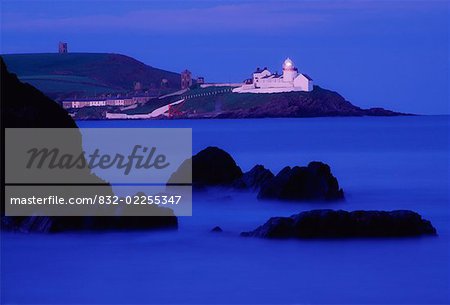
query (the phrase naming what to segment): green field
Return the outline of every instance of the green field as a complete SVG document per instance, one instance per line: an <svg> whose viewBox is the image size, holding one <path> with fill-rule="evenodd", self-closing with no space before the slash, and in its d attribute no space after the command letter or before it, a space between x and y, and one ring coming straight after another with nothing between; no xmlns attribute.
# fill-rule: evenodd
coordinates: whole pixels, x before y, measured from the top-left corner
<svg viewBox="0 0 450 305"><path fill-rule="evenodd" d="M78 82L95 83L95 80L85 76L67 75L34 75L28 76L24 75L26 76L19 76L20 80L25 81L45 80L50 81L59 81L74 82Z"/></svg>
<svg viewBox="0 0 450 305"><path fill-rule="evenodd" d="M23 82L28 83L42 91L48 94L56 93L79 93L89 95L94 95L104 93L113 93L120 92L120 89L110 87L102 84L97 81L85 76L65 75L35 75L31 76L20 76L19 79Z"/></svg>
<svg viewBox="0 0 450 305"><path fill-rule="evenodd" d="M49 95L62 94L66 96L72 93L90 95L94 93L105 93L131 91L138 80L145 87L159 88L162 78L168 79L170 89L179 89L180 81L179 74L151 67L130 57L118 54L102 53L70 53L64 54L48 53L40 54L11 54L1 55L6 64L9 71L16 74L23 81L29 83Z"/></svg>
<svg viewBox="0 0 450 305"><path fill-rule="evenodd" d="M84 95L90 95L94 96L99 94L108 93L114 93L121 92L121 90L116 89L99 85L82 83L74 82L70 82L57 80L33 79L20 78L21 82L28 83L37 88L41 91L50 95L54 94L63 93L67 94L74 93L78 93Z"/></svg>

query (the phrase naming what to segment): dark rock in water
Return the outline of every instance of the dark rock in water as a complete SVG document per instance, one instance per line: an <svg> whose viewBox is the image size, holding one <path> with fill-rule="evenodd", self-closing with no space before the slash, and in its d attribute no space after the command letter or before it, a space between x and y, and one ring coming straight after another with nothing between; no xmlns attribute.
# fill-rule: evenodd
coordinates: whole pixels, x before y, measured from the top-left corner
<svg viewBox="0 0 450 305"><path fill-rule="evenodd" d="M211 231L212 232L217 232L215 233L223 232L222 228L221 228L218 226L214 227Z"/></svg>
<svg viewBox="0 0 450 305"><path fill-rule="evenodd" d="M339 188L338 180L332 174L329 166L321 162L312 162L306 167L286 167L279 172L274 178L269 180L263 184L258 194L258 199L262 199L297 200L336 200L344 198L343 190Z"/></svg>
<svg viewBox="0 0 450 305"><path fill-rule="evenodd" d="M1 99L2 125L2 134L5 128L77 128L76 123L62 107L35 88L28 84L21 83L15 75L8 72L2 58L0 59L1 77ZM158 214L163 216L135 217L131 216L99 217L56 217L38 216L30 217L4 216L4 198L0 198L1 212L1 229L26 232L56 232L82 230L129 230L159 228L177 228L177 219L172 210L168 209L158 210ZM87 171L81 181L94 184L106 184L104 181ZM73 138L73 151L82 151L80 132ZM0 194L4 194L5 186L4 170L1 174L1 185ZM4 148L4 137L2 137L2 152ZM107 195L113 195L110 187ZM83 196L90 197L85 192ZM4 169L4 163L0 167ZM0 162L4 162L2 157Z"/></svg>
<svg viewBox="0 0 450 305"><path fill-rule="evenodd" d="M268 238L334 238L367 237L401 237L427 235L437 235L436 230L429 221L422 218L419 214L409 210L385 211L357 211L349 212L341 210L312 210L293 215L290 217L275 217L271 218L264 224L253 231L240 233L243 236L250 236Z"/></svg>
<svg viewBox="0 0 450 305"><path fill-rule="evenodd" d="M271 171L260 165L254 166L250 171L243 174L241 170L233 159L228 153L217 147L208 147L184 162L170 178L167 185L177 184L171 181L186 181L191 174L190 170L192 167L192 184L194 189L201 189L208 186L222 186L233 187L239 189L244 189L259 190L258 199L302 200L338 200L344 197L343 190L339 188L338 180L331 174L330 166L321 162L312 162L306 167L286 167L274 176Z"/></svg>
<svg viewBox="0 0 450 305"><path fill-rule="evenodd" d="M228 185L242 176L242 172L232 157L228 153L221 149L216 147L208 147L192 157L192 168L193 172L192 176L194 185Z"/></svg>
<svg viewBox="0 0 450 305"><path fill-rule="evenodd" d="M46 233L72 232L75 231L125 231L154 229L177 229L178 225L178 220L171 209L165 209L167 216L152 216L146 217L142 216L138 217L128 216L114 216L96 217L76 216L58 217L50 216L11 217L5 216L2 217L2 229L10 231L29 233L33 232ZM159 215L166 214L161 211Z"/></svg>
<svg viewBox="0 0 450 305"><path fill-rule="evenodd" d="M243 174L242 177L233 182L233 186L237 188L244 189L250 189L255 190L260 189L261 186L274 177L273 173L262 165L255 165L251 170Z"/></svg>
<svg viewBox="0 0 450 305"><path fill-rule="evenodd" d="M242 232L240 236L253 236L258 237L273 238L292 237L292 233L294 220L288 217L272 217L262 226L258 227L256 230L249 232Z"/></svg>
<svg viewBox="0 0 450 305"><path fill-rule="evenodd" d="M192 164L192 183L194 188L201 188L207 186L229 186L237 179L242 177L242 172L232 157L228 153L221 149L216 147L208 147L192 157L192 159L186 160L180 167L171 177L167 183L171 185L171 181L182 181L178 177L185 175L189 172L189 165Z"/></svg>

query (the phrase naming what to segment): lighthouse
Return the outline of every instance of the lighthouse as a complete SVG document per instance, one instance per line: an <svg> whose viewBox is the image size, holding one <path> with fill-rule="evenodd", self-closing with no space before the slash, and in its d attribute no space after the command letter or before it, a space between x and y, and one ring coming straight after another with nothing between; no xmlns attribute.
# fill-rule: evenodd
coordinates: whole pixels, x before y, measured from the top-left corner
<svg viewBox="0 0 450 305"><path fill-rule="evenodd" d="M253 74L251 79L247 79L243 82L242 86L232 89L233 92L242 93L273 93L297 91L302 91L309 92L313 90L313 81L309 76L304 73L299 73L298 69L295 66L293 61L288 56L282 65L283 74L272 73L266 68L262 69L258 68Z"/></svg>
<svg viewBox="0 0 450 305"><path fill-rule="evenodd" d="M298 73L297 67L296 69L293 62L290 58L287 58L284 62L282 66L283 72L283 82L293 82L296 77L297 77Z"/></svg>

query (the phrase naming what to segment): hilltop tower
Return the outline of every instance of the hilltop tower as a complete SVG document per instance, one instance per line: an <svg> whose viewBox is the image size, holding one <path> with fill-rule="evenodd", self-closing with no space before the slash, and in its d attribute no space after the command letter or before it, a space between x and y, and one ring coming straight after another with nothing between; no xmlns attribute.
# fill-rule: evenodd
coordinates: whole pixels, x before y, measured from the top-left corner
<svg viewBox="0 0 450 305"><path fill-rule="evenodd" d="M204 84L205 82L205 81L204 77L199 76L197 79L197 84Z"/></svg>
<svg viewBox="0 0 450 305"><path fill-rule="evenodd" d="M181 89L188 89L191 85L192 87L192 76L191 72L186 69L187 70L182 71L181 74Z"/></svg>
<svg viewBox="0 0 450 305"><path fill-rule="evenodd" d="M63 54L68 53L68 44L65 42L59 42L59 49L58 47L59 54Z"/></svg>

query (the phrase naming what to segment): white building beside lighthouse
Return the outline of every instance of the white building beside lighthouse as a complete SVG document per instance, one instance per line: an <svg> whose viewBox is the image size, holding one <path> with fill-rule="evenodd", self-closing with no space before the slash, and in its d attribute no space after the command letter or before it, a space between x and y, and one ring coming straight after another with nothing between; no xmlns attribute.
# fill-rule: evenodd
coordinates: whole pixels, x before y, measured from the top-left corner
<svg viewBox="0 0 450 305"><path fill-rule="evenodd" d="M296 91L306 91L308 92L313 90L313 80L307 75L303 73L299 73L293 62L289 57L284 62L282 67L284 72L281 75L277 73L272 73L266 68L261 69L257 68L250 79L245 80L242 86L233 89L233 92L242 93L272 93Z"/></svg>

